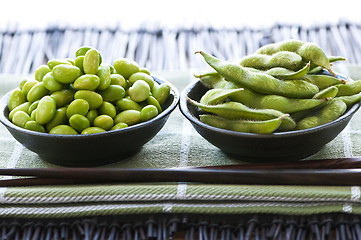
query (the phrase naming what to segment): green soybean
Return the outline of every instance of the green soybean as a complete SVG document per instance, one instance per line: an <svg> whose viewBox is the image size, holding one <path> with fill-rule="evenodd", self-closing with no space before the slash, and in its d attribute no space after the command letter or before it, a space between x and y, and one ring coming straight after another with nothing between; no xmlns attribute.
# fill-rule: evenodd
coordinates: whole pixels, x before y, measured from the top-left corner
<svg viewBox="0 0 361 240"><path fill-rule="evenodd" d="M110 75L111 83L109 84L114 85L118 85L124 87L122 88L127 88L127 82L123 76L119 74L115 73Z"/></svg>
<svg viewBox="0 0 361 240"><path fill-rule="evenodd" d="M37 107L36 117L35 119L37 123L41 125L45 124L51 120L55 114L56 108L56 103L54 99L50 96L44 96L39 102L39 103Z"/></svg>
<svg viewBox="0 0 361 240"><path fill-rule="evenodd" d="M107 131L99 127L90 127L85 129L80 133L83 134L92 134L105 132Z"/></svg>
<svg viewBox="0 0 361 240"><path fill-rule="evenodd" d="M65 59L50 59L47 64L47 65L51 71L55 66L62 64L69 65L73 65L70 62Z"/></svg>
<svg viewBox="0 0 361 240"><path fill-rule="evenodd" d="M138 80L129 88L128 93L132 100L136 101L137 102L141 102L147 99L150 94L150 88L148 84L143 80ZM112 86L117 86L115 85L114 85ZM156 96L155 97L158 100ZM154 94L152 95L154 96Z"/></svg>
<svg viewBox="0 0 361 240"><path fill-rule="evenodd" d="M152 90L152 95L156 98L159 103L159 104L163 105L166 101L170 95L170 87L169 85L165 83L161 83L160 85L154 85L153 89Z"/></svg>
<svg viewBox="0 0 361 240"><path fill-rule="evenodd" d="M139 72L140 69L138 64L133 60L128 58L119 58L115 60L113 65L116 72L117 73L121 75L126 79L130 79L128 78L133 74L137 72Z"/></svg>
<svg viewBox="0 0 361 240"><path fill-rule="evenodd" d="M98 109L100 114L105 115L107 115L113 118L116 116L117 112L115 107L112 103L104 101L100 107Z"/></svg>
<svg viewBox="0 0 361 240"><path fill-rule="evenodd" d="M13 123L18 126L22 128L24 128L26 123L27 122L31 120L29 115L26 112L22 111L19 111L15 112L12 118L12 123Z"/></svg>
<svg viewBox="0 0 361 240"><path fill-rule="evenodd" d="M62 90L54 92L51 95L51 97L53 97L56 103L56 107L59 108L65 106L71 102L73 101L74 97L74 93L72 90L68 89L62 89Z"/></svg>
<svg viewBox="0 0 361 240"><path fill-rule="evenodd" d="M34 80L30 80L26 81L21 89L22 93L23 91L24 96L28 96L27 95L31 88L39 82L40 81Z"/></svg>
<svg viewBox="0 0 361 240"><path fill-rule="evenodd" d="M162 108L158 101L152 96L149 96L146 101L147 104L150 105L154 105L157 109L159 114L160 113L162 112Z"/></svg>
<svg viewBox="0 0 361 240"><path fill-rule="evenodd" d="M56 126L52 129L51 129L49 133L52 134L69 135L76 135L78 134L77 131L70 126L68 125L60 125Z"/></svg>
<svg viewBox="0 0 361 240"><path fill-rule="evenodd" d="M104 90L108 88L110 86L111 82L111 78L110 67L107 65L103 65L99 66L96 73L100 80L100 83L98 87L98 90Z"/></svg>
<svg viewBox="0 0 361 240"><path fill-rule="evenodd" d="M141 109L140 105L136 102L132 100L129 96L126 97L121 99L117 101L116 100L116 105L121 111L130 110L135 110L140 111Z"/></svg>
<svg viewBox="0 0 361 240"><path fill-rule="evenodd" d="M32 120L28 121L27 121L24 127L25 129L33 131L45 133L46 131L43 125L38 124L36 121Z"/></svg>
<svg viewBox="0 0 361 240"><path fill-rule="evenodd" d="M90 123L90 125L93 125L94 119L99 115L98 110L94 109L90 110L89 110L87 114L86 115L86 116Z"/></svg>
<svg viewBox="0 0 361 240"><path fill-rule="evenodd" d="M125 123L120 122L120 123L117 124L112 127L111 130L115 130L122 129L127 127L129 126Z"/></svg>
<svg viewBox="0 0 361 240"><path fill-rule="evenodd" d="M88 46L83 46L79 48L76 52L76 57L78 57L85 56L87 52L91 49L93 49L92 47ZM99 63L100 65L102 62L102 56L98 51Z"/></svg>
<svg viewBox="0 0 361 240"><path fill-rule="evenodd" d="M137 72L133 74L129 77L129 81L132 86L137 80L143 80L148 83L149 87L152 89L154 86L154 81L152 77L148 74L143 72Z"/></svg>
<svg viewBox="0 0 361 240"><path fill-rule="evenodd" d="M140 121L144 122L149 120L152 119L158 115L158 110L156 106L152 105L148 105L144 107L143 107L141 111L140 112Z"/></svg>
<svg viewBox="0 0 361 240"><path fill-rule="evenodd" d="M65 86L64 84L59 82L56 80L55 79L52 72L48 72L43 78L43 81L42 81L45 87L46 88L50 91L52 92L61 90L61 89L65 88Z"/></svg>
<svg viewBox="0 0 361 240"><path fill-rule="evenodd" d="M99 115L94 119L93 124L96 128L97 127L101 128L105 130L109 130L114 126L114 122L113 118L107 115Z"/></svg>
<svg viewBox="0 0 361 240"><path fill-rule="evenodd" d="M82 75L75 80L73 84L74 88L78 90L94 90L98 87L100 83L100 79L97 75L91 74L86 74Z"/></svg>
<svg viewBox="0 0 361 240"><path fill-rule="evenodd" d="M43 80L43 78L47 73L51 71L51 69L46 65L42 65L38 67L35 71L35 80L39 81L39 82Z"/></svg>
<svg viewBox="0 0 361 240"><path fill-rule="evenodd" d="M99 60L99 54L97 50L95 49L89 49L85 54L83 62L83 69L84 73L89 74L96 74L99 66L100 65Z"/></svg>
<svg viewBox="0 0 361 240"><path fill-rule="evenodd" d="M82 99L87 101L89 105L89 109L96 109L101 106L102 102L103 104L103 99L101 95L98 93L93 91L85 90L78 90L74 95L74 99Z"/></svg>
<svg viewBox="0 0 361 240"><path fill-rule="evenodd" d="M67 109L66 107L62 107L57 109L56 110L56 111L53 118L48 122L46 123L45 128L47 132L49 132L55 127L59 125L65 125L68 123L68 119L66 113Z"/></svg>
<svg viewBox="0 0 361 240"><path fill-rule="evenodd" d="M108 102L116 101L123 98L125 95L125 89L122 87L118 85L111 85L106 88L106 89L99 92L102 97L104 101L110 101Z"/></svg>
<svg viewBox="0 0 361 240"><path fill-rule="evenodd" d="M319 88L315 85L302 80L283 81L266 74L248 71L241 66L233 63L220 60L204 52L200 51L199 53L203 56L207 63L212 67L226 79L242 85L263 94L274 94L281 95L286 97L299 98L310 98L319 91Z"/></svg>
<svg viewBox="0 0 361 240"><path fill-rule="evenodd" d="M46 95L49 94L49 91L45 86L43 82L38 82L30 89L27 95L27 99L29 102L33 102L40 99Z"/></svg>
<svg viewBox="0 0 361 240"><path fill-rule="evenodd" d="M90 127L90 123L88 119L84 115L78 114L74 114L69 118L69 122L70 126L76 130L77 132L81 132L85 129L89 127Z"/></svg>
<svg viewBox="0 0 361 240"><path fill-rule="evenodd" d="M30 116L29 110L30 104L29 102L25 102L21 104L16 107L12 110L10 111L9 115L9 119L11 122L14 115L17 111L23 111L29 114Z"/></svg>
<svg viewBox="0 0 361 240"><path fill-rule="evenodd" d="M84 56L77 56L76 59L75 57L74 66L78 67L80 70L82 75L83 73L84 75L84 69L83 64L84 60Z"/></svg>
<svg viewBox="0 0 361 240"><path fill-rule="evenodd" d="M8 102L8 105L9 111L13 111L12 110L26 101L26 97L23 92L22 92L20 88L15 88L10 95Z"/></svg>
<svg viewBox="0 0 361 240"><path fill-rule="evenodd" d="M140 122L140 111L134 110L127 110L120 112L114 119L114 124L117 124L121 122L126 123L128 126L136 124Z"/></svg>
<svg viewBox="0 0 361 240"><path fill-rule="evenodd" d="M55 79L56 80L61 83L66 84L70 84L74 82L81 74L81 72L79 68L70 64L61 64L56 66L51 70Z"/></svg>
<svg viewBox="0 0 361 240"><path fill-rule="evenodd" d="M28 111L28 114L31 115L32 113L37 107L40 101L41 100L38 100L30 104L30 102L25 102L28 103L29 103L30 107L29 105Z"/></svg>
<svg viewBox="0 0 361 240"><path fill-rule="evenodd" d="M75 114L80 114L85 116L87 113L89 109L89 104L86 100L82 99L76 99L72 101L67 108L66 114L68 118Z"/></svg>

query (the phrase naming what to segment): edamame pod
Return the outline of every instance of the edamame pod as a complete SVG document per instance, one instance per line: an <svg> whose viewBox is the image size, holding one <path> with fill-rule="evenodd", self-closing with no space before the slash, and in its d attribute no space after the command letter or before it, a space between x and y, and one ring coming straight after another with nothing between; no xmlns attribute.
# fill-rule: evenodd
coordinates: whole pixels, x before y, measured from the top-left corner
<svg viewBox="0 0 361 240"><path fill-rule="evenodd" d="M284 117L279 117L274 119L262 121L242 120L231 120L223 118L218 116L212 115L200 115L200 120L204 123L214 127L233 131L249 133L268 134L272 133L278 129Z"/></svg>
<svg viewBox="0 0 361 240"><path fill-rule="evenodd" d="M279 111L272 109L256 109L250 108L240 103L236 102L228 102L220 104L214 105L208 105L202 104L188 98L187 100L192 104L207 112L212 113L224 118L234 120L238 119L259 120L268 120L283 116L286 115ZM289 116L285 116L280 126L280 130L292 130L295 128L296 124L293 119L292 120Z"/></svg>
<svg viewBox="0 0 361 240"><path fill-rule="evenodd" d="M281 51L289 51L294 52L300 55L304 61L313 63L324 68L329 71L332 75L336 75L331 69L329 59L321 48L315 44L310 42L306 42L299 40L289 39L291 40L286 40L279 42L266 45L258 49L255 53L262 54L272 55Z"/></svg>
<svg viewBox="0 0 361 240"><path fill-rule="evenodd" d="M267 74L270 75L279 79L288 80L292 80L299 79L303 77L308 73L310 68L310 64L308 63L304 67L297 71L293 71L285 68L278 68L280 67L270 69L264 72Z"/></svg>
<svg viewBox="0 0 361 240"><path fill-rule="evenodd" d="M299 98L310 98L319 91L319 88L315 85L302 80L283 81L275 78L266 74L248 71L241 66L230 62L226 62L218 59L204 52L200 51L199 52L204 58L208 64L212 67L226 79L242 85L263 94L274 94L281 95L286 97Z"/></svg>
<svg viewBox="0 0 361 240"><path fill-rule="evenodd" d="M353 95L343 96L341 96L335 97L335 100L341 100L349 107L358 102L361 101L361 92L358 93Z"/></svg>
<svg viewBox="0 0 361 240"><path fill-rule="evenodd" d="M317 114L307 117L301 120L297 123L296 128L297 130L301 130L310 128L322 125L337 119L338 118L346 111L347 107L346 102L345 104L343 100L337 99L333 100L319 111Z"/></svg>
<svg viewBox="0 0 361 240"><path fill-rule="evenodd" d="M327 98L331 99L335 97L336 97L336 96L338 92L338 88L334 86L330 86L330 87L324 89L319 92L312 97L314 99L323 99Z"/></svg>
<svg viewBox="0 0 361 240"><path fill-rule="evenodd" d="M256 54L246 55L248 56L243 57L239 63L239 64L244 67L248 67L263 70L272 69L270 68L280 67L292 70L296 70L296 71L303 67L305 65L303 61L302 62L302 57L297 54L293 52L285 51L281 51L272 55Z"/></svg>
<svg viewBox="0 0 361 240"><path fill-rule="evenodd" d="M346 83L344 79L337 78L332 76L326 75L309 74L305 76L302 79L317 86L320 89L324 89L333 85L342 84L342 85Z"/></svg>
<svg viewBox="0 0 361 240"><path fill-rule="evenodd" d="M224 102L224 100L233 94L236 94L244 90L243 88L240 88L236 89L211 89L209 90L201 97L200 102L202 104L208 105L212 105Z"/></svg>
<svg viewBox="0 0 361 240"><path fill-rule="evenodd" d="M344 96L353 95L358 93L361 92L361 80L358 80L356 81L344 84L339 84L335 85L338 89L338 95L336 96Z"/></svg>

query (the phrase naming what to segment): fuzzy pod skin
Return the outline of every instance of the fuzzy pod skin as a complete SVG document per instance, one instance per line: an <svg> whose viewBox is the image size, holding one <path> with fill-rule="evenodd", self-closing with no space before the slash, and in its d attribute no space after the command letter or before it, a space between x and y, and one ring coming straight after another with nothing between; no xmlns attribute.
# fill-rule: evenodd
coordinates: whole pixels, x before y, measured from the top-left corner
<svg viewBox="0 0 361 240"><path fill-rule="evenodd" d="M256 109L250 108L240 103L236 102L228 102L220 104L214 105L207 105L199 103L196 101L189 99L188 100L190 103L200 108L200 109L209 113L212 113L224 118L232 120L240 119L257 120L269 120L280 117L286 115L279 111L272 109ZM295 121L288 116L285 116L280 126L280 130L284 131L289 130L293 130L296 126Z"/></svg>
<svg viewBox="0 0 361 240"><path fill-rule="evenodd" d="M313 108L325 102L325 99L302 99L290 98L278 95L265 95L256 93L256 92L246 88L243 88L243 91L233 94L229 96L232 101L240 102L250 107L262 109L274 109L286 113L292 113L309 109ZM228 82L222 77L218 74L207 74L203 75L199 75L199 78L202 83L210 88L237 89L241 87L233 82Z"/></svg>
<svg viewBox="0 0 361 240"><path fill-rule="evenodd" d="M202 104L209 105L213 105L218 104L224 102L226 98L241 91L243 91L243 88L239 88L237 89L211 89L206 92L202 97L200 100L201 105Z"/></svg>
<svg viewBox="0 0 361 240"><path fill-rule="evenodd" d="M346 111L347 107L346 103L340 99L336 99L332 101L331 101L327 104L314 115L305 118L301 120L297 123L296 129L299 130L307 129L319 126L327 123L337 119L338 118Z"/></svg>
<svg viewBox="0 0 361 240"><path fill-rule="evenodd" d="M242 58L239 64L244 67L248 67L263 70L267 70L272 68L279 67L297 71L305 65L303 61L301 56L295 53L287 51L281 51L272 55L258 54L254 54L248 55Z"/></svg>
<svg viewBox="0 0 361 240"><path fill-rule="evenodd" d="M332 75L336 75L332 71L330 67L330 62L327 56L323 50L317 45L313 43L301 41L302 40L289 39L291 40L285 40L280 42L274 43L269 44L262 47L255 52L259 54L264 54L271 55L281 51L290 51L299 54L303 60L324 68L329 71Z"/></svg>
<svg viewBox="0 0 361 240"><path fill-rule="evenodd" d="M268 134L272 133L278 129L282 121L283 117L276 118L269 120L262 121L244 120L231 120L223 118L218 116L205 114L199 116L201 121L202 122L211 126L219 128L233 131L249 133Z"/></svg>
<svg viewBox="0 0 361 240"><path fill-rule="evenodd" d="M315 85L302 80L284 81L275 78L269 75L263 73L253 72L249 71L243 67L237 64L220 60L204 52L200 51L199 53L203 56L206 62L226 79L263 94L275 94L287 97L296 98L310 98L319 91L319 88Z"/></svg>

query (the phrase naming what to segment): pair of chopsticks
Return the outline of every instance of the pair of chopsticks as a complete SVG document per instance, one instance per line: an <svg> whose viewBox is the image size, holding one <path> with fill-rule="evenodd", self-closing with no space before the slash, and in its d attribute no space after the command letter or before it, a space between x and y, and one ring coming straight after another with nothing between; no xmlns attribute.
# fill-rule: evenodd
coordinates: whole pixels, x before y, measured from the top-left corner
<svg viewBox="0 0 361 240"><path fill-rule="evenodd" d="M192 182L216 184L246 184L279 185L332 185L344 186L361 185L361 158L341 158L337 159L326 159L289 162L263 163L197 167L175 168L147 168L143 169L127 168L22 168L0 169L0 176L9 176L13 178L9 179L0 179L0 187L21 186L52 185L87 184L128 183L138 183L142 182L149 183L172 182Z"/></svg>

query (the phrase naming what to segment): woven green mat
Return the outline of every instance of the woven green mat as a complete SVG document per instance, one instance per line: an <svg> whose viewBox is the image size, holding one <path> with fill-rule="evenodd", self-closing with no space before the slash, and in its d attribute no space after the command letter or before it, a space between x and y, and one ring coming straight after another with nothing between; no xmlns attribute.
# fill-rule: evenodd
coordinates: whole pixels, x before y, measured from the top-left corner
<svg viewBox="0 0 361 240"><path fill-rule="evenodd" d="M160 213L245 214L269 213L278 214L295 214L299 215L343 212L361 214L360 193L360 187L306 186L234 185L218 185L175 183L174 184L124 184L32 187L20 187L0 188L0 217L48 217L57 218L129 214ZM240 163L239 160L231 158L202 138L176 108L162 130L136 154L120 162L102 167L145 168L157 168L214 165ZM1 124L0 129L0 168L49 167L58 167L43 161L34 153L25 148L14 139ZM361 156L360 138L361 128L361 112L358 112L342 133L333 141L328 144L318 153L310 158L329 158ZM192 75L193 71L186 72L162 72L156 75L172 82L181 91L189 83L196 80ZM0 75L0 96L18 86L23 76L8 76ZM338 70L344 74L348 74L355 79L361 79L361 67L348 65L338 65Z"/></svg>

